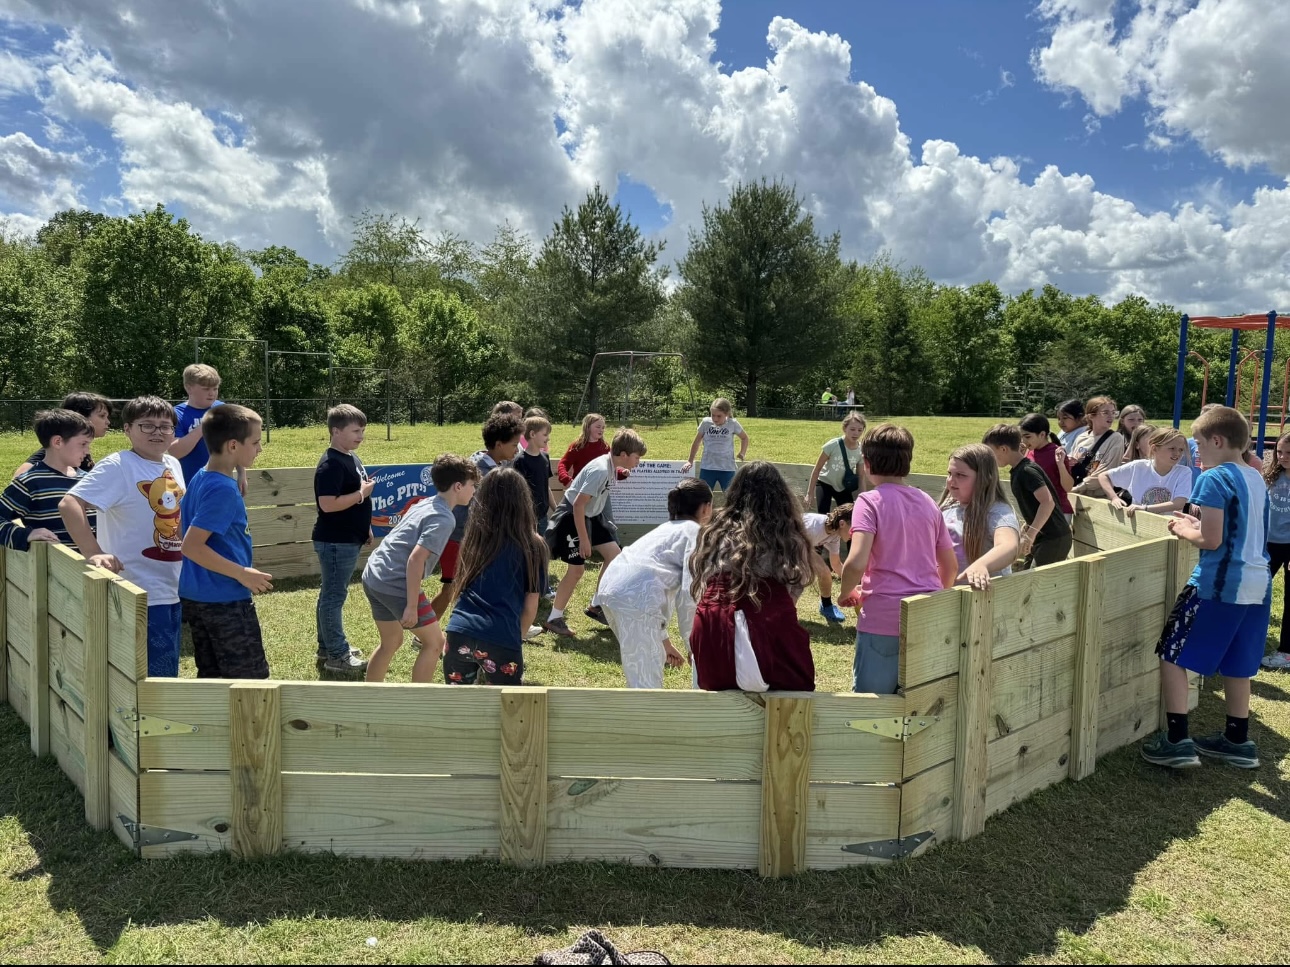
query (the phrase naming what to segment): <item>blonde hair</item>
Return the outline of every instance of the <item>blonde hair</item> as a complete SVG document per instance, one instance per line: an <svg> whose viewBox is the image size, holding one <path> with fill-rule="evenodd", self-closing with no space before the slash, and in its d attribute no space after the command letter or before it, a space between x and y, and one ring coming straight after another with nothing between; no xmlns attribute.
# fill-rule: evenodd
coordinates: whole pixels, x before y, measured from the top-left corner
<svg viewBox="0 0 1290 967"><path fill-rule="evenodd" d="M958 460L976 473L972 497L964 512L963 541L966 560L970 563L980 557L984 553L990 536L987 532L989 511L997 503L1009 504L1002 485L997 462L991 449L983 444L969 444L956 449L951 455L950 460ZM939 500L939 507L944 509L953 505L957 500L950 494L948 483Z"/></svg>
<svg viewBox="0 0 1290 967"><path fill-rule="evenodd" d="M1178 430L1172 427L1157 429L1153 429L1149 442L1149 447L1152 452L1161 447L1167 446L1177 440L1181 440L1185 442L1185 436Z"/></svg>
<svg viewBox="0 0 1290 967"><path fill-rule="evenodd" d="M221 384L221 376L215 368L207 364L195 363L184 368L182 376L184 388L196 386L211 388L218 388Z"/></svg>
<svg viewBox="0 0 1290 967"><path fill-rule="evenodd" d="M1085 407L1083 420L1086 426L1091 429L1092 425L1093 414L1099 410L1106 406L1116 407L1116 402L1109 396L1102 395L1091 398L1085 403Z"/></svg>
<svg viewBox="0 0 1290 967"><path fill-rule="evenodd" d="M1149 458L1149 452L1145 455L1140 453L1139 448L1145 439L1149 447L1152 443L1151 436L1158 431L1154 425L1144 423L1134 430L1129 439L1126 462Z"/></svg>
<svg viewBox="0 0 1290 967"><path fill-rule="evenodd" d="M578 435L570 445L570 450L581 450L590 440L590 429L597 422L606 423L605 418L601 415L597 413L588 413L583 419L580 433Z"/></svg>
<svg viewBox="0 0 1290 967"><path fill-rule="evenodd" d="M733 410L732 405L728 399L724 398L716 398L710 406L710 411L714 410L720 412L724 413L728 416L732 416Z"/></svg>
<svg viewBox="0 0 1290 967"><path fill-rule="evenodd" d="M1118 420L1117 431L1126 438L1126 442L1130 439L1131 433L1124 428L1124 420L1127 415L1140 415L1145 423L1147 419L1145 411L1140 405L1127 405L1120 411Z"/></svg>
<svg viewBox="0 0 1290 967"><path fill-rule="evenodd" d="M1233 408L1225 406L1217 406L1203 411L1192 424L1192 437L1219 436L1225 440L1230 448L1244 452L1250 443L1250 430L1248 422L1242 413Z"/></svg>
<svg viewBox="0 0 1290 967"><path fill-rule="evenodd" d="M862 433L867 426L867 421L861 412L857 410L851 410L844 418L842 422L842 426L844 433L849 424L855 423L859 423Z"/></svg>

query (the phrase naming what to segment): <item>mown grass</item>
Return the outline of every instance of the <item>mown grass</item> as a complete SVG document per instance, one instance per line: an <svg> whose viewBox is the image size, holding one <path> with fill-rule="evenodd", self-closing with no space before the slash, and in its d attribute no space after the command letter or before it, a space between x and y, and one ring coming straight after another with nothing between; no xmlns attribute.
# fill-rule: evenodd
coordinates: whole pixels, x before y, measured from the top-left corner
<svg viewBox="0 0 1290 967"><path fill-rule="evenodd" d="M142 862L133 859L112 836L87 830L79 796L52 761L30 758L25 727L10 709L0 709L0 962L82 963L115 962L323 963L526 962L538 951L565 945L586 927L601 927L627 949L654 948L688 963L1103 963L1108 962L1265 963L1290 961L1290 702L1290 677L1267 674L1254 682L1254 730L1265 765L1253 773L1211 766L1181 776L1148 767L1132 746L1103 759L1091 779L1055 786L990 821L982 837L941 847L912 862L764 882L751 873L649 869L581 863L523 872L489 863L378 862L295 855L246 864L221 856ZM527 645L532 680L547 684L620 684L616 647L607 631L571 612L582 635L576 643ZM313 588L306 582L261 599L261 611L276 677L313 677ZM363 455L371 463L428 460L441 450L472 451L477 427L397 428L391 445L376 427ZM812 462L833 424L747 422L755 454L787 462ZM918 439L915 470L939 473L952 447L977 438L991 420L906 420ZM846 688L853 630L829 630L813 612L817 599L808 591L800 611L813 635L820 688ZM319 430L278 430L263 457L263 466L311 466L323 441ZM658 458L685 458L692 430L684 426L643 429ZM360 594L351 596L346 622L359 646L375 644L370 619ZM1196 715L1197 730L1222 726L1222 694L1209 682ZM0 466L12 466L28 454L32 437L0 436ZM392 669L391 680L407 680L410 653ZM684 688L687 676L672 671L668 685ZM114 434L95 448L103 452L122 437ZM553 450L573 435L561 427ZM1278 585L1273 621L1283 606Z"/></svg>

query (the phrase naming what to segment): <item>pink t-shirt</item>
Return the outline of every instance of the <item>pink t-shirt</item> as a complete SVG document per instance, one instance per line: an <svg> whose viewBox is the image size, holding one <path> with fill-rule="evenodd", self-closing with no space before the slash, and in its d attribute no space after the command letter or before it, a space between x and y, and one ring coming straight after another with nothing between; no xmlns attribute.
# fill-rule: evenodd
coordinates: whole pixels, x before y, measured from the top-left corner
<svg viewBox="0 0 1290 967"><path fill-rule="evenodd" d="M900 634L900 600L905 597L943 590L936 557L938 549L953 549L952 540L941 513L932 497L912 486L884 483L872 490L857 495L854 502L852 532L874 533L873 546L861 587L866 594L857 630L873 634L895 636Z"/></svg>

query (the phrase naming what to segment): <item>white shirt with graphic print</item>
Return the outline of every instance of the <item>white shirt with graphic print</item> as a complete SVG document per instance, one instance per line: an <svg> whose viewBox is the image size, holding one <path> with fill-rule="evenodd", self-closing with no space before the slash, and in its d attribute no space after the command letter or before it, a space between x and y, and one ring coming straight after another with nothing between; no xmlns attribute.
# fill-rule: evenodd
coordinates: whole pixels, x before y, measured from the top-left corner
<svg viewBox="0 0 1290 967"><path fill-rule="evenodd" d="M698 430L703 439L703 449L700 461L703 470L732 471L737 469L735 455L734 442L743 429L739 422L732 417L718 427L710 417L705 417L700 424Z"/></svg>

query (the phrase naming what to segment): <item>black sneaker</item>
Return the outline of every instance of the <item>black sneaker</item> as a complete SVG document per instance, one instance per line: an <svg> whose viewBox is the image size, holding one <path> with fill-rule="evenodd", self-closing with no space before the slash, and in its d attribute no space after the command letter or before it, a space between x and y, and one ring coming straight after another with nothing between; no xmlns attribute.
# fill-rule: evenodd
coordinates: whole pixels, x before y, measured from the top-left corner
<svg viewBox="0 0 1290 967"><path fill-rule="evenodd" d="M600 606L593 606L585 609L584 613L587 617L604 625L608 626L608 621L604 615L603 610Z"/></svg>
<svg viewBox="0 0 1290 967"><path fill-rule="evenodd" d="M366 672L368 662L355 656L352 651L339 658L328 658L322 666L322 670L331 674L350 676L356 676Z"/></svg>

